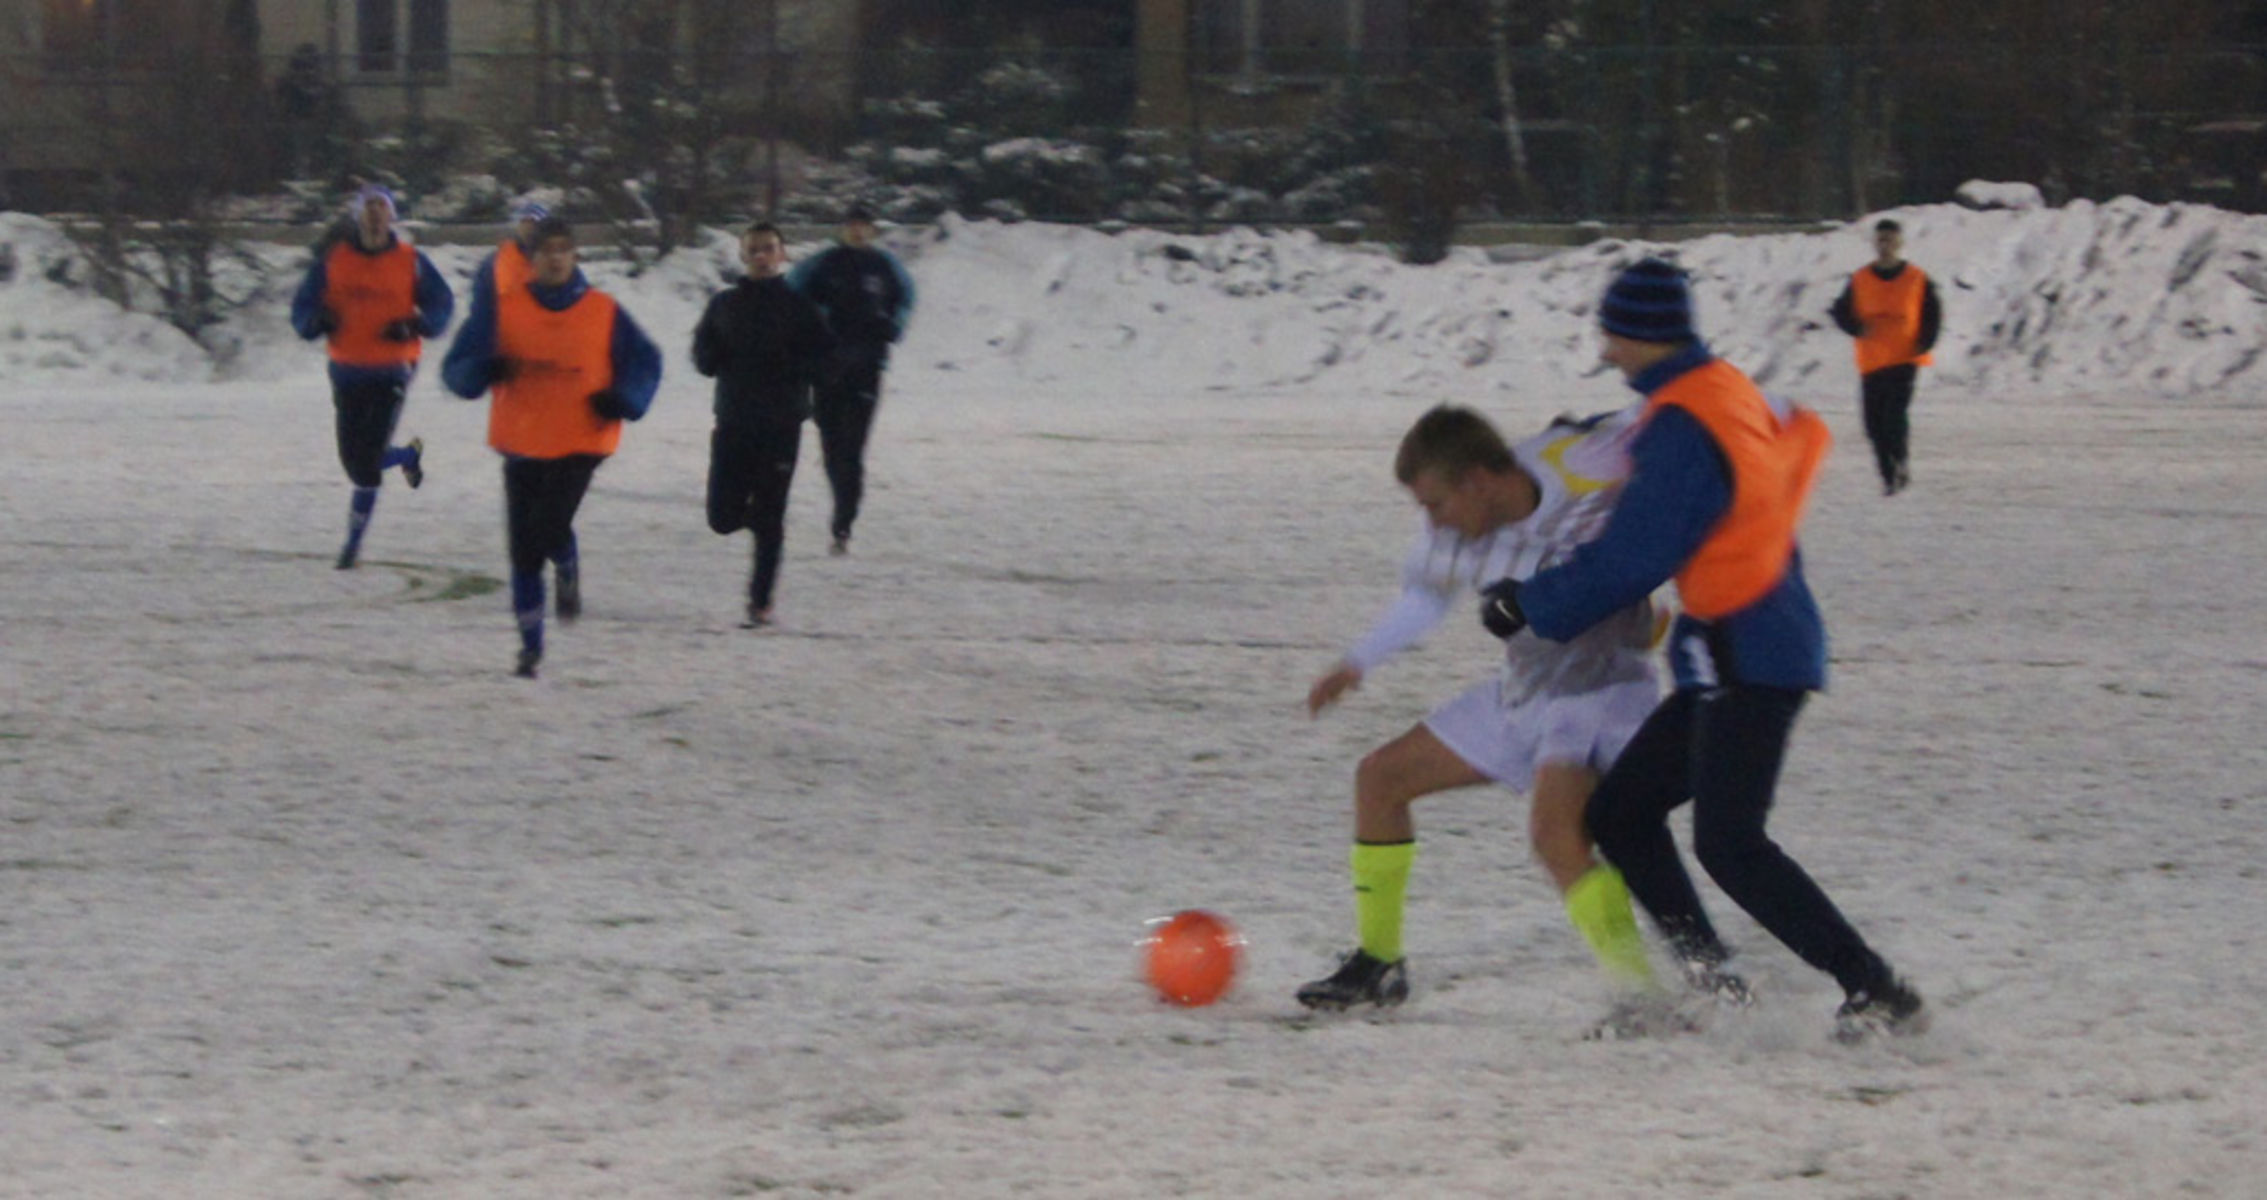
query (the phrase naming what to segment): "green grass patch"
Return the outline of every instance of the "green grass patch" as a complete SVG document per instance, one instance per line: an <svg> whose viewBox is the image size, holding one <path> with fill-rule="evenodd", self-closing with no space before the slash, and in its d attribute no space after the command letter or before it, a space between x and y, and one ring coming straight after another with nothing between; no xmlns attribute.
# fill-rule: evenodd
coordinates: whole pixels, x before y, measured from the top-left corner
<svg viewBox="0 0 2267 1200"><path fill-rule="evenodd" d="M417 602L437 602L476 598L490 595L503 589L504 581L497 577L477 572L450 572L444 583L430 595L417 597Z"/></svg>

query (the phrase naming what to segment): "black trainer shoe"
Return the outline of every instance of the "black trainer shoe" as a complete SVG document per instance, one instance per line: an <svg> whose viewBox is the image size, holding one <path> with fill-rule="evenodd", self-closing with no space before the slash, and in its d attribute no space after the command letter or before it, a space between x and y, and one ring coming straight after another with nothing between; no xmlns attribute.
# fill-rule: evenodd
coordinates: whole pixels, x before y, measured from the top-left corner
<svg viewBox="0 0 2267 1200"><path fill-rule="evenodd" d="M1405 960L1385 962L1357 949L1346 956L1337 971L1329 977L1302 985L1296 992L1296 1000L1305 1007L1340 1012L1359 1003L1389 1008L1401 1004L1409 992Z"/></svg>
<svg viewBox="0 0 2267 1200"><path fill-rule="evenodd" d="M1692 991L1707 997L1724 1007L1745 1009L1753 1006L1755 1000L1752 990L1741 976L1729 970L1722 962L1703 959L1685 959L1680 962L1681 971L1687 985Z"/></svg>
<svg viewBox="0 0 2267 1200"><path fill-rule="evenodd" d="M829 550L830 556L839 557L848 555L849 549L849 535L846 531L834 534Z"/></svg>
<svg viewBox="0 0 2267 1200"><path fill-rule="evenodd" d="M541 652L530 649L523 649L519 652L514 673L516 677L528 679L537 679L537 668L541 658Z"/></svg>
<svg viewBox="0 0 2267 1200"><path fill-rule="evenodd" d="M583 607L579 584L579 570L571 571L560 571L556 573L554 602L556 615L561 622L572 623L582 615Z"/></svg>
<svg viewBox="0 0 2267 1200"><path fill-rule="evenodd" d="M420 488L425 477L422 462L423 443L421 437L414 437L405 447L409 456L401 467L404 478L410 488L414 490Z"/></svg>
<svg viewBox="0 0 2267 1200"><path fill-rule="evenodd" d="M334 568L338 570L348 570L356 568L358 556L358 547L350 543L341 550L334 564Z"/></svg>
<svg viewBox="0 0 2267 1200"><path fill-rule="evenodd" d="M1928 1015L1921 995L1902 981L1893 978L1879 988L1855 992L1849 996L1836 1012L1834 1039L1845 1044L1861 1042L1877 1036L1909 1036L1925 1032L1928 1026Z"/></svg>
<svg viewBox="0 0 2267 1200"><path fill-rule="evenodd" d="M747 607L743 628L754 629L768 627L774 623L774 617L771 609L752 602Z"/></svg>

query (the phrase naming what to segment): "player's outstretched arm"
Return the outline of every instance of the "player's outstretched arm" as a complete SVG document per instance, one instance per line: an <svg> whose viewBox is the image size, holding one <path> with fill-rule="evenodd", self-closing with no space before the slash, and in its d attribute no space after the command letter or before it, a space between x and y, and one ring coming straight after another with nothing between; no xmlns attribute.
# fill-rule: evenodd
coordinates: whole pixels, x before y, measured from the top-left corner
<svg viewBox="0 0 2267 1200"><path fill-rule="evenodd" d="M1335 703L1347 692L1359 686L1364 673L1359 669L1344 662L1318 679L1311 686L1307 699L1307 708L1310 716L1318 715L1321 710Z"/></svg>

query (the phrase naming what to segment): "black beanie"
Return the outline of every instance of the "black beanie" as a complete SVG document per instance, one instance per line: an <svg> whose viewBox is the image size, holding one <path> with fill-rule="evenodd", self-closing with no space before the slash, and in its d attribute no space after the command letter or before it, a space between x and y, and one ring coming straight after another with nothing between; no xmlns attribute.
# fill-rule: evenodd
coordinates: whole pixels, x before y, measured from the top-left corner
<svg viewBox="0 0 2267 1200"><path fill-rule="evenodd" d="M1622 271L1608 288L1599 308L1600 325L1606 332L1637 341L1657 343L1671 343L1695 340L1691 296L1684 272L1664 259L1648 257Z"/></svg>

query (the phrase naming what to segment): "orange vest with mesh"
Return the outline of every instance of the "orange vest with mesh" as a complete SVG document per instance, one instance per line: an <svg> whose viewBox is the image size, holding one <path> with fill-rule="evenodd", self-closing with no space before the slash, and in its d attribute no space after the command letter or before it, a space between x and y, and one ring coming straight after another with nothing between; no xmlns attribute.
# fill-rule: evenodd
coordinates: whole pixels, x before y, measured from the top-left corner
<svg viewBox="0 0 2267 1200"><path fill-rule="evenodd" d="M1783 420L1747 376L1722 360L1713 360L1671 381L1649 397L1648 415L1667 405L1683 409L1700 421L1723 454L1731 471L1731 506L1675 578L1684 610L1704 620L1727 616L1759 600L1781 581L1795 550L1797 527L1819 466L1832 442L1826 422L1807 409L1792 406Z"/></svg>
<svg viewBox="0 0 2267 1200"><path fill-rule="evenodd" d="M611 341L617 308L612 297L590 290L564 311L553 311L539 304L526 286L498 296L495 353L512 364L511 378L492 385L488 445L502 452L527 458L552 459L578 454L611 455L619 445L621 421L601 419L591 408L589 396L612 385Z"/></svg>
<svg viewBox="0 0 2267 1200"><path fill-rule="evenodd" d="M332 247L324 259L325 281L323 304L338 318L339 328L328 336L328 354L333 361L349 366L386 367L415 364L421 356L421 341L414 339L402 342L387 341L381 332L395 320L416 319L415 293L418 271L417 254L408 244L399 242L379 255L366 254L344 241Z"/></svg>
<svg viewBox="0 0 2267 1200"><path fill-rule="evenodd" d="M1927 275L1909 263L1894 278L1883 280L1870 266L1859 269L1851 277L1853 312L1864 330L1855 341L1856 361L1861 375L1907 363L1930 365L1931 358L1917 349L1923 304L1928 284Z"/></svg>

